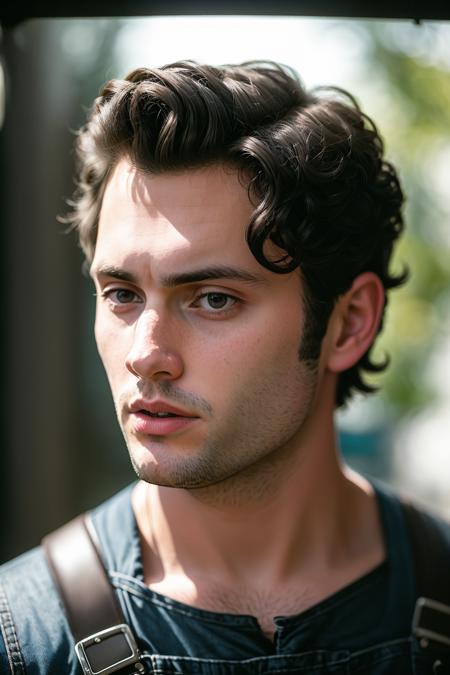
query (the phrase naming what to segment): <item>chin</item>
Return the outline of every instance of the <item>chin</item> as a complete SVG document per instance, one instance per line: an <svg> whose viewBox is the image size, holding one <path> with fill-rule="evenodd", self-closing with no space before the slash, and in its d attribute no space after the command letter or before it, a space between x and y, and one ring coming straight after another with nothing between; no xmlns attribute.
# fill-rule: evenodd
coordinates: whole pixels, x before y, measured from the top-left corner
<svg viewBox="0 0 450 675"><path fill-rule="evenodd" d="M167 487L181 488L198 487L203 482L198 475L198 462L194 457L187 458L185 453L181 456L161 440L156 446L152 442L152 448L135 443L129 447L130 458L134 470L139 479L147 483Z"/></svg>
<svg viewBox="0 0 450 675"><path fill-rule="evenodd" d="M133 467L138 478L146 483L163 487L182 489L195 489L209 486L211 483L189 475L180 468L171 470L164 470L160 467L144 465L137 465L133 462Z"/></svg>
<svg viewBox="0 0 450 675"><path fill-rule="evenodd" d="M176 457L167 453L162 458L150 457L143 457L142 452L130 454L132 464L138 478L147 483L165 487L184 489L192 489L207 488L226 480L229 476L217 472L204 458L180 456Z"/></svg>

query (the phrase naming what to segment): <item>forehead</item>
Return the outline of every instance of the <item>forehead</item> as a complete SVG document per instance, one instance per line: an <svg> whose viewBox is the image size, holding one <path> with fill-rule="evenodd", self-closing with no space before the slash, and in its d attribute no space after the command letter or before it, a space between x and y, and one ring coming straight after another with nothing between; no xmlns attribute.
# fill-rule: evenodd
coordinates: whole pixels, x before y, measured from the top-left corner
<svg viewBox="0 0 450 675"><path fill-rule="evenodd" d="M93 266L105 256L107 264L112 256L115 263L125 264L127 257L148 256L155 260L181 256L180 262L187 263L189 257L237 257L256 262L250 252L245 240L245 232L253 211L246 187L240 180L237 170L220 165L216 165L177 172L165 172L157 175L141 172L124 159L116 167L106 187L99 220L99 228Z"/></svg>

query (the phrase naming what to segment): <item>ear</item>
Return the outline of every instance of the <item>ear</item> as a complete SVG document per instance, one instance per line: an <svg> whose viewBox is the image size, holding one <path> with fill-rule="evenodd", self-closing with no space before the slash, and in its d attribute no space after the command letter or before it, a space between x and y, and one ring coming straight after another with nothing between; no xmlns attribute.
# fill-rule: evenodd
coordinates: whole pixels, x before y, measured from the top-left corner
<svg viewBox="0 0 450 675"><path fill-rule="evenodd" d="M330 318L327 334L327 342L326 367L333 372L337 373L342 372L353 366L366 352L372 344L376 336L380 323L384 307L385 299L384 287L379 277L374 272L365 272L356 277L350 289L338 300Z"/></svg>

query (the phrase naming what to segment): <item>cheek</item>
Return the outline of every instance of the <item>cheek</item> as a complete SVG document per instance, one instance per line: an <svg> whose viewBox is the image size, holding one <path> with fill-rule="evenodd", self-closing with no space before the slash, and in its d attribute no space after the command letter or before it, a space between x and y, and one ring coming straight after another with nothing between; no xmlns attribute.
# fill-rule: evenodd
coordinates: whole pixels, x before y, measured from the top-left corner
<svg viewBox="0 0 450 675"><path fill-rule="evenodd" d="M95 323L94 332L98 352L109 379L112 384L115 374L121 372L126 368L125 363L127 351L126 338L122 331L115 330L99 317L97 317Z"/></svg>
<svg viewBox="0 0 450 675"><path fill-rule="evenodd" d="M105 362L105 358L108 352L108 347L112 341L108 337L108 332L105 327L104 323L98 313L95 320L94 329L94 333L98 352L103 362Z"/></svg>
<svg viewBox="0 0 450 675"><path fill-rule="evenodd" d="M254 383L260 380L264 381L269 374L271 378L288 376L291 371L299 365L298 353L301 334L298 327L293 328L289 331L286 326L280 327L274 326L272 322L265 322L255 330L251 330L249 325L228 332L219 339L212 341L205 340L200 349L196 350L196 358L199 370L203 373L199 383L208 382L217 388L217 394L220 398L221 390L225 395L225 384L229 387L242 388L247 381Z"/></svg>

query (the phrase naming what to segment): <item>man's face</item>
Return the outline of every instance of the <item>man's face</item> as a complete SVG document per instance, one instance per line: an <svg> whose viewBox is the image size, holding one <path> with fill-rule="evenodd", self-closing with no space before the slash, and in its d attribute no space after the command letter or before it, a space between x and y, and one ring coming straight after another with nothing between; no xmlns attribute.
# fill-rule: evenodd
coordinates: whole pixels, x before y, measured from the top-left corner
<svg viewBox="0 0 450 675"><path fill-rule="evenodd" d="M258 465L282 448L300 443L301 436L315 399L317 373L298 359L304 320L298 271L287 275L274 274L257 264L245 240L245 231L253 209L246 190L234 170L217 165L199 169L151 176L140 172L123 159L116 168L105 191L92 270L97 289L96 340L109 379L120 424L138 477L152 483L185 488L211 485Z"/></svg>

